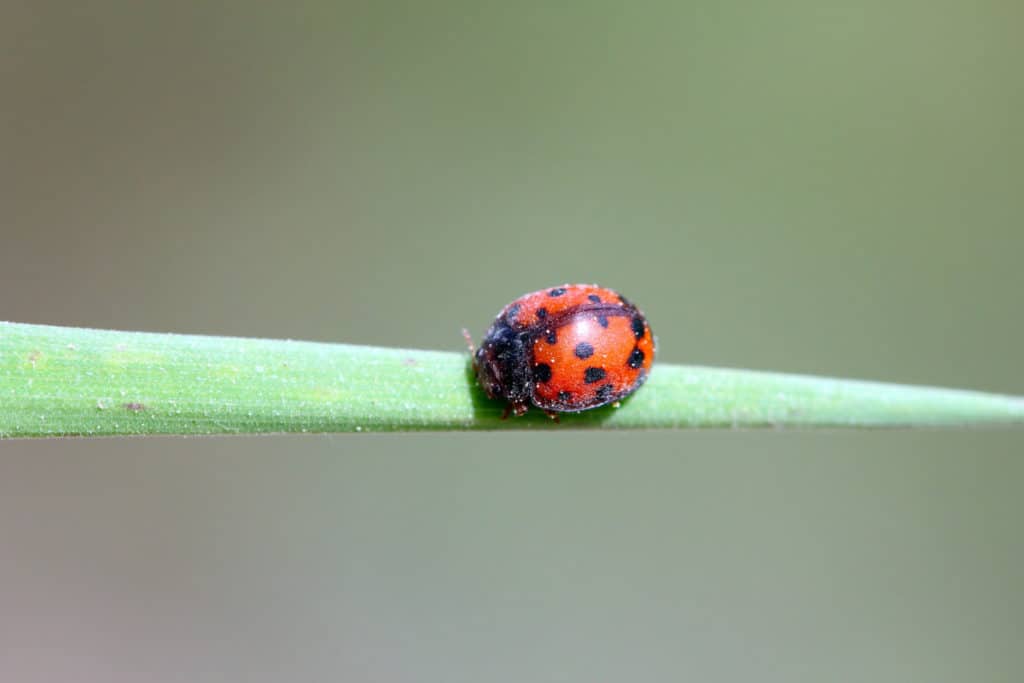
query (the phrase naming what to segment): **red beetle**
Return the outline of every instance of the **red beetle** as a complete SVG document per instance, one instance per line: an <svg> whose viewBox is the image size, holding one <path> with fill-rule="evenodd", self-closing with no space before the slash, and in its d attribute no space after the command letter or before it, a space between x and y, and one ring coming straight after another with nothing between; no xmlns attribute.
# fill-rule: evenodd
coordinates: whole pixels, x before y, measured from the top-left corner
<svg viewBox="0 0 1024 683"><path fill-rule="evenodd" d="M560 412L578 412L618 401L641 386L649 374L655 355L655 340L645 317L635 306L615 291L595 285L567 284L524 295L503 308L485 335L480 347L474 354L474 366L478 381L489 397L507 401L505 417L510 411L522 416L531 403L554 417Z"/></svg>

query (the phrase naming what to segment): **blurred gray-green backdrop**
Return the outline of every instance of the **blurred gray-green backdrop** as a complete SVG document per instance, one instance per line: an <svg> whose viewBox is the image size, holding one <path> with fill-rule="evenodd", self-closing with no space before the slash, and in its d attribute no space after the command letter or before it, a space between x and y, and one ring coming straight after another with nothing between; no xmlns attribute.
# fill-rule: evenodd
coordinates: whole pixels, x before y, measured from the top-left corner
<svg viewBox="0 0 1024 683"><path fill-rule="evenodd" d="M1024 185L1023 8L1006 2L508 2L368 3L14 2L0 11L0 319L113 328L281 337L459 350L462 325L480 333L500 306L522 292L566 281L596 281L619 289L642 305L659 337L661 361L750 367L1024 393L1021 310ZM14 681L624 681L712 680L1017 681L1024 675L1024 569L1022 432L441 434L217 439L153 439L0 443L0 679Z"/></svg>

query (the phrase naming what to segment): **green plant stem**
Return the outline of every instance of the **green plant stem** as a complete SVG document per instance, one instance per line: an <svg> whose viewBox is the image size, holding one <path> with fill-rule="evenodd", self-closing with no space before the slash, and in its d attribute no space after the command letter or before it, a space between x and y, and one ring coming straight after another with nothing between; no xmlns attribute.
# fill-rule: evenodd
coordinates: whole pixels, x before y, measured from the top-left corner
<svg viewBox="0 0 1024 683"><path fill-rule="evenodd" d="M965 391L738 370L656 364L647 384L621 405L563 416L557 424L535 409L522 418L501 419L504 406L485 397L474 382L467 353L426 351L290 341L110 331L0 322L0 437L74 436L504 429L628 428L893 427L1024 424L1024 399Z"/></svg>

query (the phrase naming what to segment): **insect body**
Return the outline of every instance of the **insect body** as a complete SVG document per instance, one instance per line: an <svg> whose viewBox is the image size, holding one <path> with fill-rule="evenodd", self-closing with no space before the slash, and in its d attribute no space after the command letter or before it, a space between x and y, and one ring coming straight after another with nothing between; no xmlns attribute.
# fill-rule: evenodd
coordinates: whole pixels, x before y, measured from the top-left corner
<svg viewBox="0 0 1024 683"><path fill-rule="evenodd" d="M578 412L617 401L635 391L647 378L654 359L655 341L647 321L639 310L615 291L595 285L568 284L524 295L504 307L488 330L473 359L478 381L490 398L507 400L507 412L523 415L531 403L552 415L559 412Z"/></svg>

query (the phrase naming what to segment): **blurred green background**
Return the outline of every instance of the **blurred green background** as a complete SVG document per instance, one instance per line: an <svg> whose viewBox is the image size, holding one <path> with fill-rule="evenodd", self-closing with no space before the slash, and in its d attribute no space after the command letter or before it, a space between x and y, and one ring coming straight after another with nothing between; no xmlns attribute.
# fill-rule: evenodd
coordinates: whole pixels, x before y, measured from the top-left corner
<svg viewBox="0 0 1024 683"><path fill-rule="evenodd" d="M567 281L594 281L619 289L642 306L658 335L661 361L760 368L1023 393L1020 251L1024 245L1023 6L1005 2L553 3L15 2L0 8L0 319L109 328L295 338L442 349L462 349L461 326L480 334L500 307L523 292ZM455 434L9 442L0 444L0 679L16 681L248 680L475 681L713 680L1018 681L1024 673L1023 434L1010 431L866 433Z"/></svg>

